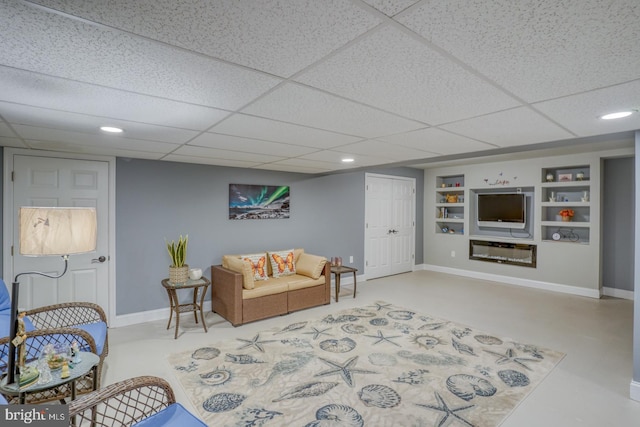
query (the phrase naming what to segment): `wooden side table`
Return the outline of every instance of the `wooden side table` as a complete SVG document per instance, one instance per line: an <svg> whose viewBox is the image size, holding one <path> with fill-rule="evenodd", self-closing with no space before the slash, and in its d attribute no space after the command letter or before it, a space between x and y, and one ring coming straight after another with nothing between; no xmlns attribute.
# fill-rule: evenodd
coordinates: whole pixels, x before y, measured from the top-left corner
<svg viewBox="0 0 640 427"><path fill-rule="evenodd" d="M335 283L335 293L336 303L339 299L340 287L340 280L341 274L346 273L353 273L354 285L354 292L353 296L356 297L356 285L357 287L356 279L356 275L357 269L352 267L344 266L339 266L331 265L331 271L334 275Z"/></svg>
<svg viewBox="0 0 640 427"><path fill-rule="evenodd" d="M203 305L206 292L211 283L207 278L203 276L199 279L195 280L190 279L183 283L173 283L166 279L162 280L162 285L167 291L169 298L171 311L167 329L170 327L173 315L175 312L176 320L174 339L177 339L180 319L180 313L193 311L196 324L198 323L198 319L197 312L199 311L202 322L205 332L208 332L204 316ZM177 294L178 289L193 289L193 303L180 304ZM198 303L198 294L201 289L201 295Z"/></svg>

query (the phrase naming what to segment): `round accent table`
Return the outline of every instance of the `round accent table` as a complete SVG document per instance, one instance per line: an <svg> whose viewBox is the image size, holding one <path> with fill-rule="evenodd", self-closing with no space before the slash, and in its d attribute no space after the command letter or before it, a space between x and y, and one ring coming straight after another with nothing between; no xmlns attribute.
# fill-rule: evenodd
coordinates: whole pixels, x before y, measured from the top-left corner
<svg viewBox="0 0 640 427"><path fill-rule="evenodd" d="M167 291L169 298L171 311L167 329L171 328L170 327L173 315L175 312L176 320L174 339L177 339L180 319L180 313L193 311L196 325L198 322L198 310L200 315L205 332L207 332L207 328L204 316L203 305L206 292L211 283L207 278L203 276L199 279L195 280L188 279L185 283L171 283L168 278L162 280L162 285ZM193 289L193 302L190 303L180 304L177 293L181 289ZM200 298L198 303L198 293L201 292Z"/></svg>

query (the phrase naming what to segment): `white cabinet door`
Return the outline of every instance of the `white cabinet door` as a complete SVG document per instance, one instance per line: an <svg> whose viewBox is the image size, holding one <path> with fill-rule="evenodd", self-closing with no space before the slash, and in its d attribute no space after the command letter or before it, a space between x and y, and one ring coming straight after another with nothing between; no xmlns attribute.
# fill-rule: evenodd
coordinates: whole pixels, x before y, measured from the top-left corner
<svg viewBox="0 0 640 427"><path fill-rule="evenodd" d="M98 235L96 252L86 254L70 255L68 272L58 280L36 275L23 275L19 278L20 286L19 307L27 309L50 304L77 301L97 302L108 314L109 296L109 243L108 239L109 209L109 164L105 161L98 161L15 155L13 159L13 275L34 270L56 276L63 271L64 265L62 257L31 257L21 256L19 252L18 212L20 206L59 207L93 207L97 208ZM97 260L104 255L104 261Z"/></svg>
<svg viewBox="0 0 640 427"><path fill-rule="evenodd" d="M367 279L386 276L411 271L414 263L415 217L415 180L411 178L386 177L367 175L365 186L365 275Z"/></svg>

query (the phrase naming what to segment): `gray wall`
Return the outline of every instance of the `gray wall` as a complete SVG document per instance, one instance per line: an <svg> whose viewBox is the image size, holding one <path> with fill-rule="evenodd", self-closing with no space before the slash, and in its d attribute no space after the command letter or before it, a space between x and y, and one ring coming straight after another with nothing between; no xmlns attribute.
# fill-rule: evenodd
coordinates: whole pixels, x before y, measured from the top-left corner
<svg viewBox="0 0 640 427"><path fill-rule="evenodd" d="M633 194L630 190L630 185L635 181L634 172L634 159L630 158L605 159L604 164L604 180L602 192L603 214L603 270L603 286L613 288L630 291L634 290L634 260L635 199Z"/></svg>
<svg viewBox="0 0 640 427"><path fill-rule="evenodd" d="M201 267L209 278L211 264L220 264L222 255L226 254L303 247L307 252L328 257L341 255L345 260L354 255L354 266L363 272L364 242L364 171L321 176L168 162L118 159L116 166L116 310L119 315L139 312L167 307L166 293L159 283L168 275L169 258L165 248L164 239L173 240L182 235L189 234L187 262L192 267ZM291 193L291 218L279 220L250 220L234 221L228 219L228 183L279 185L289 185ZM409 168L371 169L376 173L415 177L417 186L416 203L416 264L422 264L423 171Z"/></svg>
<svg viewBox="0 0 640 427"><path fill-rule="evenodd" d="M636 400L639 400L640 392L638 389L640 386L640 292L634 292L634 313L633 344L633 379L636 383ZM635 269L634 278L634 282L637 283L640 281L640 237L638 234L640 230L640 173L636 173L634 182L635 184L635 190L629 190L630 193L634 192L635 198L635 231L633 234L635 238L634 249L635 247L634 262ZM640 131L636 131L635 136L635 152L640 154ZM640 156L635 155L634 167L636 171L640 171Z"/></svg>

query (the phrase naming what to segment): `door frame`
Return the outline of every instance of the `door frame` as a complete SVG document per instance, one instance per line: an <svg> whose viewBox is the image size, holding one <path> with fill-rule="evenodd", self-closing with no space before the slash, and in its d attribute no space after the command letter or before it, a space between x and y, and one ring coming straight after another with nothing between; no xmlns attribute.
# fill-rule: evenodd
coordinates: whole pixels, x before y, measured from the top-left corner
<svg viewBox="0 0 640 427"><path fill-rule="evenodd" d="M115 318L115 307L116 297L115 278L116 266L115 247L116 237L115 228L116 224L115 217L115 190L116 158L109 156L85 155L70 153L43 151L4 147L3 158L3 206L2 213L3 217L2 224L3 241L2 245L3 251L3 275L5 282L13 280L14 275L11 248L13 240L14 220L14 210L13 202L14 198L12 180L13 165L15 156L47 157L74 160L101 161L106 162L108 166L108 243L108 256L110 260L108 264L108 302L109 306L106 311L108 322Z"/></svg>
<svg viewBox="0 0 640 427"><path fill-rule="evenodd" d="M416 214L417 210L416 203L417 182L415 177L411 177L396 175L390 175L375 173L365 173L365 184L364 188L365 196L365 219L364 223L365 227L364 234L364 249L363 254L365 254L364 259L364 280L367 280L367 270L366 257L368 241L367 240L367 222L366 220L368 212L366 212L366 207L368 206L367 199L368 195L367 192L368 178L373 178L392 179L413 182L412 202L413 210L412 215L413 219L412 248L411 246L412 258L412 271L415 270L415 256L416 234Z"/></svg>

